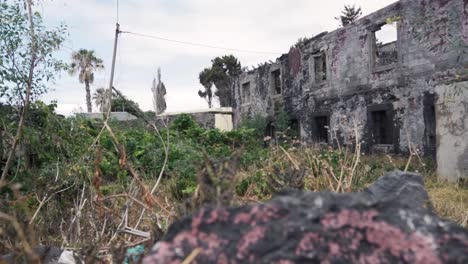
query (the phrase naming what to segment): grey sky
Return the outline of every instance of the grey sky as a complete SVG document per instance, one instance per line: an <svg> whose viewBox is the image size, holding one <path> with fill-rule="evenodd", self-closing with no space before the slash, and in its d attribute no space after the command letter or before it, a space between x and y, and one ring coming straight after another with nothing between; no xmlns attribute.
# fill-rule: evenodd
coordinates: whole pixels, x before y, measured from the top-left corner
<svg viewBox="0 0 468 264"><path fill-rule="evenodd" d="M249 1L219 0L119 0L119 21L122 30L186 41L239 49L271 52L286 53L299 37L310 37L325 31L332 31L338 27L338 22L334 19L340 12L345 4L355 4L362 7L364 15L368 14L395 2L395 0L336 0L322 1L300 0L253 0ZM115 86L130 98L136 101L145 110L152 109L151 94L151 85L158 66L162 68L162 75L168 91L167 97L168 111L176 111L207 108L206 102L198 97L197 91L201 87L198 81L198 73L204 68L209 66L212 58L227 54L234 54L244 66L256 65L262 62L276 59L277 55L235 52L190 46L123 34L120 40L116 67ZM108 86L114 33L116 18L117 0L45 0L38 8L43 14L48 25L56 25L62 21L69 26L69 39L58 55L68 62L72 51L82 48L93 49L104 60L106 69L98 73L92 89ZM85 97L84 86L78 82L78 78L63 73L43 100L58 100L60 113L69 113L85 109Z"/></svg>

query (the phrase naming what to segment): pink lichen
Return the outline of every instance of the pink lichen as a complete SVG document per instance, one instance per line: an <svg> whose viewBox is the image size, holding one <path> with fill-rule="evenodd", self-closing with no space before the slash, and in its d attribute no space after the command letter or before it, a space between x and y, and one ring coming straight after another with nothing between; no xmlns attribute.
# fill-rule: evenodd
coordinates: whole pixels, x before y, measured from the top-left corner
<svg viewBox="0 0 468 264"><path fill-rule="evenodd" d="M321 238L317 233L308 233L304 235L304 236L297 246L295 251L296 255L306 255L312 253L316 250L315 245Z"/></svg>
<svg viewBox="0 0 468 264"><path fill-rule="evenodd" d="M233 220L235 224L250 224L251 226L255 226L259 224L267 223L276 218L279 217L278 212L279 210L277 206L271 205L267 205L265 206L253 206L249 212L238 213Z"/></svg>
<svg viewBox="0 0 468 264"><path fill-rule="evenodd" d="M373 210L361 212L356 210L343 210L338 213L328 213L322 220L325 231L332 232L335 230L343 234L343 229L358 229L364 232L366 241L376 247L369 255L361 256L362 262L369 263L376 263L379 259L389 253L396 258L412 263L442 263L434 250L435 246L432 238L417 233L407 234L400 229L384 222L373 220L379 214Z"/></svg>
<svg viewBox="0 0 468 264"><path fill-rule="evenodd" d="M214 256L218 254L222 250L225 245L229 244L229 242L225 240L218 238L220 237L216 234L209 234L201 232L198 236L199 241L198 245L204 249L203 255L204 253L208 256Z"/></svg>
<svg viewBox="0 0 468 264"><path fill-rule="evenodd" d="M222 253L223 254L220 254L217 260L217 264L228 264L230 263L228 257L227 258L226 254ZM231 264L233 263L235 263L231 261Z"/></svg>
<svg viewBox="0 0 468 264"><path fill-rule="evenodd" d="M277 264L293 264L295 263L290 260L280 260L275 263Z"/></svg>
<svg viewBox="0 0 468 264"><path fill-rule="evenodd" d="M248 232L242 236L242 237L239 241L237 247L237 252L236 257L239 259L244 259L248 254L249 250L252 246L256 244L263 238L264 238L266 231L266 227L254 227Z"/></svg>
<svg viewBox="0 0 468 264"><path fill-rule="evenodd" d="M208 219L206 219L205 223L208 224L212 224L219 221L222 222L226 222L229 216L229 212L225 209L221 209L223 208L219 209L216 209L211 211Z"/></svg>
<svg viewBox="0 0 468 264"><path fill-rule="evenodd" d="M199 227L202 223L205 211L206 210L202 208L197 214L193 216L192 221L191 228L192 226L192 234L194 235L198 232L199 228Z"/></svg>
<svg viewBox="0 0 468 264"><path fill-rule="evenodd" d="M163 263L167 263L172 260L173 260L175 256L175 252L173 251L173 247L171 243L165 242L159 242L158 245L158 249L156 253L155 254L151 254L144 258L142 263L145 264ZM178 264L182 263L180 262L182 261L173 261L169 263Z"/></svg>
<svg viewBox="0 0 468 264"><path fill-rule="evenodd" d="M234 224L245 224L250 223L252 217L250 213L239 213L235 216L234 220Z"/></svg>
<svg viewBox="0 0 468 264"><path fill-rule="evenodd" d="M192 247L197 247L198 245L198 240L196 236L191 232L184 231L176 235L172 243L175 246L181 246L185 243L186 243Z"/></svg>
<svg viewBox="0 0 468 264"><path fill-rule="evenodd" d="M358 228L364 228L368 222L371 222L374 217L378 215L378 212L374 210L370 210L362 212L355 210L349 210L345 209L337 213L330 213L325 215L321 221L322 225L327 229L336 229L340 228L344 226L350 226Z"/></svg>
<svg viewBox="0 0 468 264"><path fill-rule="evenodd" d="M278 207L274 205L269 204L258 209L257 207L255 211L252 211L253 216L253 220L258 223L266 223L280 216L278 214L279 209Z"/></svg>
<svg viewBox="0 0 468 264"><path fill-rule="evenodd" d="M334 244L333 242L329 244L329 254L332 256L337 256L341 255L340 248L339 244L335 243Z"/></svg>

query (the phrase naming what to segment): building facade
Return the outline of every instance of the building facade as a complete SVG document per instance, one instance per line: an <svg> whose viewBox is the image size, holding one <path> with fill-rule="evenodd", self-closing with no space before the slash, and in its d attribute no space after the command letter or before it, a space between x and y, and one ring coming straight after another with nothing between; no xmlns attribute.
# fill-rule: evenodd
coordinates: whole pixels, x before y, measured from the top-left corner
<svg viewBox="0 0 468 264"><path fill-rule="evenodd" d="M238 126L243 118L248 118L255 114L262 115L271 121L266 133L274 131L276 115L283 110L290 116L291 127L297 128L303 141L325 143L333 145L353 145L358 138L365 152L407 153L411 151L437 158L440 176L453 179L468 176L468 0L401 0L336 31L323 33L298 43L273 63L266 63L255 69L242 73L234 88L235 104L233 108L234 126Z"/></svg>

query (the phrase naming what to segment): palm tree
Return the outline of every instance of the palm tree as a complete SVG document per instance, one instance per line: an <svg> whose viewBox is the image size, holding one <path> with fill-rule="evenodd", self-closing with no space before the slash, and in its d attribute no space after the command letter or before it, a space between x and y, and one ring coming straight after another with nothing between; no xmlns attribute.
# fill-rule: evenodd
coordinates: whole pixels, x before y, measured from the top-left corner
<svg viewBox="0 0 468 264"><path fill-rule="evenodd" d="M108 98L107 97L107 90L104 88L98 88L93 95L93 99L95 103L95 105L99 108L100 112L104 112L105 104Z"/></svg>
<svg viewBox="0 0 468 264"><path fill-rule="evenodd" d="M72 62L70 66L69 71L70 75L78 74L79 79L80 83L84 83L86 91L86 98L87 108L88 112L92 112L91 94L90 90L90 86L94 81L94 71L99 70L104 68L103 61L95 56L95 52L92 50L80 49L80 50L72 54Z"/></svg>

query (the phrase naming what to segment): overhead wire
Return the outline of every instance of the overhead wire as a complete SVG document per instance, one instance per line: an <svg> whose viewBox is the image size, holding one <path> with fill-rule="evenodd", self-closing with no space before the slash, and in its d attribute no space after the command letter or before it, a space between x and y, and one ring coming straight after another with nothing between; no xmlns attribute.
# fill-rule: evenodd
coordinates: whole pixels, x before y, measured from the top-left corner
<svg viewBox="0 0 468 264"><path fill-rule="evenodd" d="M116 6L116 23L119 23L119 0L115 0L117 1Z"/></svg>
<svg viewBox="0 0 468 264"><path fill-rule="evenodd" d="M163 41L176 43L188 45L193 46L216 49L220 50L233 51L246 53L265 54L276 55L280 55L283 53L275 52L257 51L233 48L229 48L225 47L217 46L206 44L179 40L171 39L158 36L139 33L128 31L120 31L120 33L123 33L132 35L142 37L150 38Z"/></svg>

